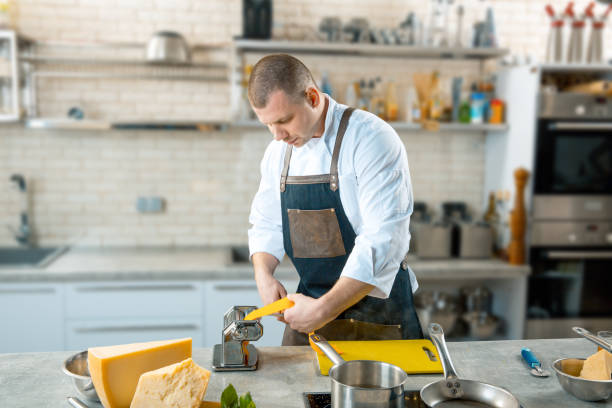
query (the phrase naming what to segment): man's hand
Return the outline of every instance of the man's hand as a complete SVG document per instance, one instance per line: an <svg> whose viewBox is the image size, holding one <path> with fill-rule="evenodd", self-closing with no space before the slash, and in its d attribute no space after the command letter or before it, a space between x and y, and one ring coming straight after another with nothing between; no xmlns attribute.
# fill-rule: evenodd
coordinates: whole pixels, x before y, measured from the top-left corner
<svg viewBox="0 0 612 408"><path fill-rule="evenodd" d="M300 294L291 294L286 297L295 303L293 307L285 310L284 314L284 318L287 323L293 329L303 333L309 333L322 327L333 319L336 316L328 316L323 309L320 300Z"/></svg>
<svg viewBox="0 0 612 408"><path fill-rule="evenodd" d="M333 320L345 310L356 303L368 294L375 286L347 277L340 277L334 286L324 295L318 299L313 298L299 294L291 294L287 296L290 300L294 301L295 305L285 311L284 316L285 321L289 324L292 329L305 333L309 333L322 327L326 324Z"/></svg>

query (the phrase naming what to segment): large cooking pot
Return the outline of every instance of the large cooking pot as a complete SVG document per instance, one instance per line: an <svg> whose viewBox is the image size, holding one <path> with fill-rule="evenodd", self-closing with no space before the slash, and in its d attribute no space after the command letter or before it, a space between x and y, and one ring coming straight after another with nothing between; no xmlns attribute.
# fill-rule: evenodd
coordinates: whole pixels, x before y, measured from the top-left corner
<svg viewBox="0 0 612 408"><path fill-rule="evenodd" d="M429 407L447 406L458 407L472 407L521 408L518 400L507 390L487 383L459 378L450 358L445 341L442 327L435 322L429 325L429 334L438 351L444 371L444 379L426 385L420 392L421 399Z"/></svg>
<svg viewBox="0 0 612 408"><path fill-rule="evenodd" d="M404 384L407 379L407 374L399 367L385 362L366 360L357 360L345 361L323 337L314 333L310 335L311 341L316 344L335 365L330 369L329 374L332 383L331 392L332 408L404 408Z"/></svg>

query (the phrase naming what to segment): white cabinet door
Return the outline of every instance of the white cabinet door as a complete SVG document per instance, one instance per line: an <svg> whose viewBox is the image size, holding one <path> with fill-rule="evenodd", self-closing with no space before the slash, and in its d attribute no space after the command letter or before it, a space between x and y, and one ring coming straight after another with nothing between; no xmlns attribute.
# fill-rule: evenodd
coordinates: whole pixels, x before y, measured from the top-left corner
<svg viewBox="0 0 612 408"><path fill-rule="evenodd" d="M193 339L193 347L202 347L203 329L202 319L203 309L203 296L202 283L186 281L127 281L125 282L90 282L70 284L66 286L66 309L65 334L67 350L80 350L88 347L189 337Z"/></svg>
<svg viewBox="0 0 612 408"><path fill-rule="evenodd" d="M73 320L66 322L66 350L84 350L90 347L140 342L144 342L191 337L193 341L193 347L202 347L202 335L201 318L178 318L154 318L91 320Z"/></svg>
<svg viewBox="0 0 612 408"><path fill-rule="evenodd" d="M62 293L63 289L61 285L28 283L24 284L0 284L0 353L51 351L63 350L64 343L63 332Z"/></svg>
<svg viewBox="0 0 612 408"><path fill-rule="evenodd" d="M201 283L185 281L158 281L154 282L138 281L129 281L127 282L93 282L73 284L68 285L66 289L66 318L71 319L107 319L115 317L120 318L189 316L201 316L202 310L202 300Z"/></svg>
<svg viewBox="0 0 612 408"><path fill-rule="evenodd" d="M204 347L210 347L221 342L223 326L223 317L226 311L234 306L252 306L261 307L262 303L258 293L256 285L253 280L230 280L226 281L219 281L209 282L205 289L205 328ZM261 321L264 328L264 334L262 338L253 343L256 347L263 346L280 346L285 324L278 321L273 317L264 317ZM296 291L298 281L284 281L283 284L289 293Z"/></svg>

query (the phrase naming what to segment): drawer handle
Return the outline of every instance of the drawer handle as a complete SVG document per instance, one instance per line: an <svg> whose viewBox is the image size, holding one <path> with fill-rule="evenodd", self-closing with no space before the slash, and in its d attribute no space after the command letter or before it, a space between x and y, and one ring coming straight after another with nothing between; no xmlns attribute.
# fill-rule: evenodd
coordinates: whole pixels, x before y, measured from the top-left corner
<svg viewBox="0 0 612 408"><path fill-rule="evenodd" d="M245 290L257 290L257 286L255 285L217 285L213 287L215 290L224 291Z"/></svg>
<svg viewBox="0 0 612 408"><path fill-rule="evenodd" d="M78 328L74 329L75 332L80 333L90 333L113 332L136 331L164 331L187 330L197 330L200 328L194 324L185 324L183 325L162 325L140 326L114 326L100 327L82 328Z"/></svg>
<svg viewBox="0 0 612 408"><path fill-rule="evenodd" d="M190 291L196 289L194 285L185 284L181 285L165 285L161 286L139 285L111 286L102 286L84 287L80 287L75 290L78 292L103 292L136 291L154 291L177 290L181 290Z"/></svg>
<svg viewBox="0 0 612 408"><path fill-rule="evenodd" d="M51 288L42 288L40 289L0 289L0 294L36 294L55 293L55 289Z"/></svg>

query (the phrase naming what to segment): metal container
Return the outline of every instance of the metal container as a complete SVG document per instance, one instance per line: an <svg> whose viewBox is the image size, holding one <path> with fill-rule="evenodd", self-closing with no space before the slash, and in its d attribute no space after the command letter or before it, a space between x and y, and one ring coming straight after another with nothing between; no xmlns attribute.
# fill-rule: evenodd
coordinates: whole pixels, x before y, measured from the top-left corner
<svg viewBox="0 0 612 408"><path fill-rule="evenodd" d="M434 223L428 223L420 222L413 224L416 244L416 253L419 258L426 259L445 259L451 257L451 234L452 230L450 224L440 222Z"/></svg>
<svg viewBox="0 0 612 408"><path fill-rule="evenodd" d="M331 391L332 402L331 406L335 408L404 408L404 384L408 377L406 373L399 367L385 362L366 360L357 360L345 361L321 335L311 333L310 338L325 354L335 365L329 370L329 376L332 382Z"/></svg>
<svg viewBox="0 0 612 408"><path fill-rule="evenodd" d="M468 335L473 338L480 340L490 339L496 334L500 326L500 319L497 317L486 312L478 312L474 311L463 314L462 320L466 322L468 327Z"/></svg>
<svg viewBox="0 0 612 408"><path fill-rule="evenodd" d="M68 358L64 363L62 370L65 374L71 377L73 385L78 395L83 398L90 401L96 402L100 401L92 382L88 368L88 351L83 351Z"/></svg>
<svg viewBox="0 0 612 408"><path fill-rule="evenodd" d="M427 291L419 290L414 297L414 301L415 307L423 332L427 332L430 323L435 322L439 323L447 333L451 333L455 326L459 313L458 300L450 294L438 291Z"/></svg>
<svg viewBox="0 0 612 408"><path fill-rule="evenodd" d="M482 222L475 223L459 223L459 257L461 258L484 259L492 257L493 241L493 230L489 224Z"/></svg>
<svg viewBox="0 0 612 408"><path fill-rule="evenodd" d="M146 58L147 62L158 64L189 64L191 61L191 54L190 49L186 41L180 33L168 31L161 31L154 34L147 44L146 53Z"/></svg>
<svg viewBox="0 0 612 408"><path fill-rule="evenodd" d="M579 358L567 358L554 361L552 365L554 371L560 384L565 391L582 400L587 401L595 401L606 400L612 396L612 380L603 380L601 381L589 380L578 377L584 363L585 359Z"/></svg>

